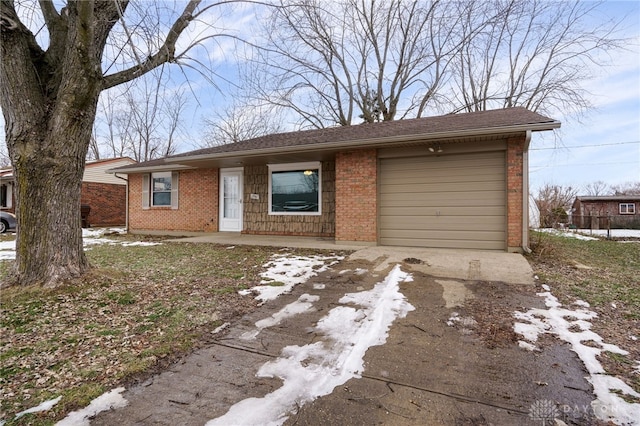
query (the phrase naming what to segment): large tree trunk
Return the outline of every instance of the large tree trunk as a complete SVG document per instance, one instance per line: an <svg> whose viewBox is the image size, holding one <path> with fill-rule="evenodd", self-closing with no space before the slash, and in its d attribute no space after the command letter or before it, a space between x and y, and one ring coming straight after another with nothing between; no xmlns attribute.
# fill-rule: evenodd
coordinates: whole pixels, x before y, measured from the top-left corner
<svg viewBox="0 0 640 426"><path fill-rule="evenodd" d="M164 63L176 61L175 46L179 36L194 19L194 13L202 0L190 0L168 31L163 44L141 62L107 76L102 75L102 55L110 32L116 22L122 22L129 0L93 0L67 1L59 12L52 1L38 1L48 32L49 47L43 51L34 35L20 19L13 1L1 0L0 8L0 100L5 120L6 141L16 180L16 211L18 220L17 251L14 273L15 282L23 285L38 284L53 286L80 275L89 268L82 246L80 203L82 178L100 91L134 79ZM157 42L155 32L151 32L153 43Z"/></svg>
<svg viewBox="0 0 640 426"><path fill-rule="evenodd" d="M54 286L69 278L79 276L90 267L83 251L80 211L81 187L85 161L102 81L100 55L92 43L93 27L83 24L93 20L93 5L88 2L79 2L69 9L70 18L67 22L58 21L58 28L66 30L54 34L49 51L45 53L34 44L25 28L20 25L11 8L3 4L2 15L17 25L3 27L1 77L2 105L6 123L6 142L14 171L16 190L16 213L18 224L13 280L21 285L40 284ZM56 37L64 38L64 43L56 44Z"/></svg>

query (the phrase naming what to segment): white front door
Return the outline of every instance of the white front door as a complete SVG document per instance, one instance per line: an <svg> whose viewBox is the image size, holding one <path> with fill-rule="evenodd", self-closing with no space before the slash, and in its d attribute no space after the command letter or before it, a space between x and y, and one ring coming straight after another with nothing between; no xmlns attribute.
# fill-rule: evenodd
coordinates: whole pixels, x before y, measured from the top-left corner
<svg viewBox="0 0 640 426"><path fill-rule="evenodd" d="M243 209L243 168L234 168L232 169L220 169L220 218L219 231L225 231L238 232L242 231Z"/></svg>

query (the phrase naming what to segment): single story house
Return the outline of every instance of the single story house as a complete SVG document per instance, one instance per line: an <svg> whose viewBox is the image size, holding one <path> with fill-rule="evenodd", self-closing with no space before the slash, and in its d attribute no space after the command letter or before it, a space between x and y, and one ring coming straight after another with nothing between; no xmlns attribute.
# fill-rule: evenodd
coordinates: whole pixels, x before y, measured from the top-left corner
<svg viewBox="0 0 640 426"><path fill-rule="evenodd" d="M560 128L560 122L522 108L497 110L274 134L230 144L203 149L112 169L117 176L128 175L128 230L133 233L230 232L271 235L311 236L334 239L336 243L522 251L528 244L528 149L532 133Z"/></svg>
<svg viewBox="0 0 640 426"><path fill-rule="evenodd" d="M92 226L122 226L126 224L127 201L126 180L105 172L109 169L134 164L134 160L128 157L120 157L111 159L88 161L85 166L82 184L81 204L90 207L90 212L86 222ZM0 210L15 212L15 196L13 170L9 168L0 171Z"/></svg>
<svg viewBox="0 0 640 426"><path fill-rule="evenodd" d="M606 229L607 227L624 228L640 228L640 195L618 195L614 196L579 196L573 201L571 212L571 223L578 228L591 229Z"/></svg>

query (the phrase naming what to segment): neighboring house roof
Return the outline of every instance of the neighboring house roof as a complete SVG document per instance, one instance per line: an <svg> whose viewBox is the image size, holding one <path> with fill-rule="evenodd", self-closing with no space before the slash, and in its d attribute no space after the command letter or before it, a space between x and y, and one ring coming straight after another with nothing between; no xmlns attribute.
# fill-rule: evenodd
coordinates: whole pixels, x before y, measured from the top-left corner
<svg viewBox="0 0 640 426"><path fill-rule="evenodd" d="M538 131L551 130L560 127L560 122L520 107L496 110L392 121L274 134L264 136L235 143L197 150L160 159L112 169L114 173L140 172L153 170L189 168L193 165L219 159L292 154L305 152L332 151L355 148L373 148L393 146L409 142L425 142L493 135L502 135L515 134L527 131Z"/></svg>
<svg viewBox="0 0 640 426"><path fill-rule="evenodd" d="M136 163L135 160L128 157L121 157L109 159L88 161L85 165L85 169L83 177L83 182L102 183L120 185L126 185L126 180L117 177L107 172L107 170L117 167L125 166Z"/></svg>
<svg viewBox="0 0 640 426"><path fill-rule="evenodd" d="M609 201L613 202L630 201L640 201L640 195L618 195L614 196L577 196L575 202L579 201L582 202L605 202Z"/></svg>
<svg viewBox="0 0 640 426"><path fill-rule="evenodd" d="M127 182L116 177L112 174L107 173L107 170L116 167L120 167L136 163L134 160L128 157L121 157L108 159L87 161L85 165L85 171L83 177L83 182L107 183L112 184L125 185ZM7 168L5 169L0 169L0 180L5 181L14 181L13 168Z"/></svg>

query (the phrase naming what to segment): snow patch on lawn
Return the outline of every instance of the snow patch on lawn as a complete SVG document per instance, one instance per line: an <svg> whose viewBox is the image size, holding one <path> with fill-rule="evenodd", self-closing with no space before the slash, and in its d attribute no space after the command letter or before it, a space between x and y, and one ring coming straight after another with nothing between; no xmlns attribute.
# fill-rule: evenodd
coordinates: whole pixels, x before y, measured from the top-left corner
<svg viewBox="0 0 640 426"><path fill-rule="evenodd" d="M568 238L574 238L587 241L600 240L597 238L591 237L583 235L579 233L572 231L565 231L552 228L541 228L536 231L550 234Z"/></svg>
<svg viewBox="0 0 640 426"><path fill-rule="evenodd" d="M162 244L157 242L143 242L139 241L135 242L124 242L111 239L106 234L126 234L126 228L91 228L82 230L83 236L83 246L86 248L90 248L91 246L104 244L128 246L150 246ZM0 260L10 260L15 259L16 255L15 250L15 240L5 241L0 242Z"/></svg>
<svg viewBox="0 0 640 426"><path fill-rule="evenodd" d="M23 416L27 414L42 412L50 410L54 406L61 400L62 396L57 396L59 397L44 402L37 406L23 411L15 415L14 420L16 420Z"/></svg>
<svg viewBox="0 0 640 426"><path fill-rule="evenodd" d="M123 387L119 387L103 394L91 401L90 405L83 409L69 413L63 420L55 424L58 426L90 426L90 419L99 413L107 410L121 408L127 406L129 402L120 394L126 389Z"/></svg>
<svg viewBox="0 0 640 426"><path fill-rule="evenodd" d="M241 291L240 294L245 295L257 293L256 299L263 303L269 300L273 300L282 294L290 292L294 286L305 282L310 278L318 274L327 270L332 266L342 260L345 256L293 256L290 254L285 253L272 256L271 260L263 266L269 269L261 274L262 279L261 284L250 289Z"/></svg>
<svg viewBox="0 0 640 426"><path fill-rule="evenodd" d="M582 240L598 240L601 238L605 238L609 236L616 238L640 238L640 230L632 229L611 229L609 235L606 229L595 230L583 229L574 229L570 230L566 229L542 228L537 229L537 231L569 238L574 238Z"/></svg>
<svg viewBox="0 0 640 426"><path fill-rule="evenodd" d="M590 330L591 324L590 320L597 317L596 313L587 309L588 304L584 302L573 303L579 307L575 309L563 308L556 297L552 295L548 286L544 286L546 291L537 295L544 297L547 309L531 309L526 312L515 311L514 317L521 321L514 324L514 331L523 336L526 341L519 341L520 347L530 350L539 350L535 345L540 335L546 333L553 334L570 344L572 349L583 362L589 374L588 379L593 386L596 399L592 403L592 407L596 415L600 420L613 422L619 425L628 425L635 424L640 418L640 404L628 403L619 394L640 398L640 394L621 380L615 377L608 375L596 357L605 351L625 355L629 353L615 345L604 343L601 336Z"/></svg>
<svg viewBox="0 0 640 426"><path fill-rule="evenodd" d="M405 317L407 313L415 309L406 299L399 289L399 283L409 281L412 276L403 272L397 264L386 278L371 290L347 294L338 301L343 305L334 308L318 322L316 329L325 335L325 340L302 346L288 346L283 349L279 358L264 364L257 373L257 377L277 377L282 379L283 386L261 398L248 398L236 404L223 416L208 422L206 426L225 425L252 425L256 424L281 425L286 421L291 411L321 396L330 394L334 388L355 377L360 377L364 369L364 355L370 346L385 344L388 335L388 331L395 319Z"/></svg>

